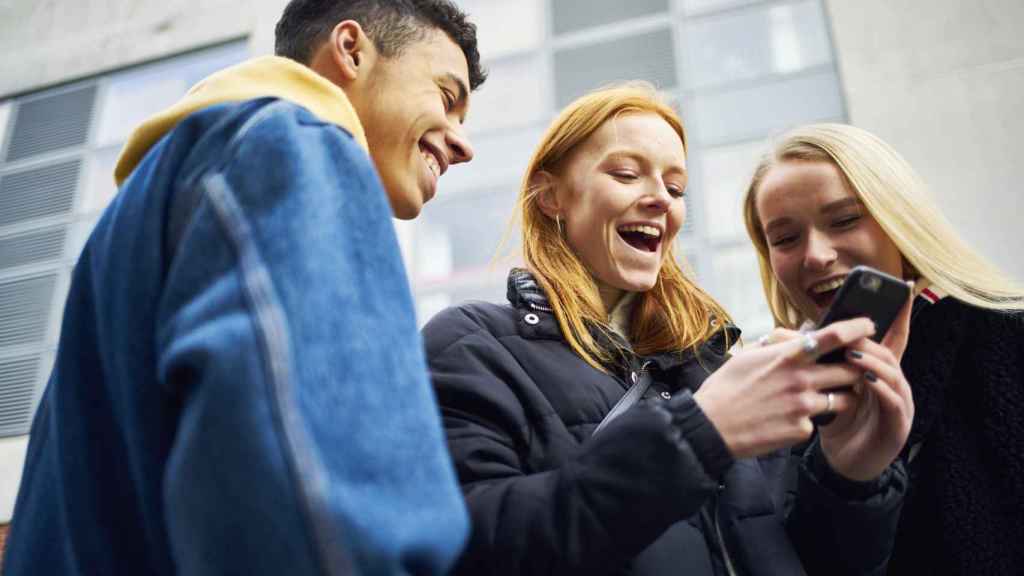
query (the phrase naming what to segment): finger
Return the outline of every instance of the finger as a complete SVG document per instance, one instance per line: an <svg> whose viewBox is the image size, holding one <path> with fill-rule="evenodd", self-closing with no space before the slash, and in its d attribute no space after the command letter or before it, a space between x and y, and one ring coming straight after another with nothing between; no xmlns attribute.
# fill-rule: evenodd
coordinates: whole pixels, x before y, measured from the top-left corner
<svg viewBox="0 0 1024 576"><path fill-rule="evenodd" d="M838 348L844 347L862 338L866 338L874 334L874 324L866 318L857 318L838 322L818 330L804 334L800 337L784 343L783 353L786 357L812 363L821 355Z"/></svg>
<svg viewBox="0 0 1024 576"><path fill-rule="evenodd" d="M820 427L825 427L830 425L837 420L837 416L841 415L856 406L856 402L850 394L837 390L824 393L814 393L815 398L814 404L818 406L814 412L808 416L811 422Z"/></svg>
<svg viewBox="0 0 1024 576"><path fill-rule="evenodd" d="M914 297L913 281L908 283L911 289L908 298L896 319L890 327L886 335L882 341L882 345L889 349L893 354L897 360L901 359L906 348L909 336L911 314Z"/></svg>
<svg viewBox="0 0 1024 576"><path fill-rule="evenodd" d="M860 369L864 372L870 371L890 382L895 382L904 378L901 368L889 349L866 339L850 347L847 351L846 358L847 363Z"/></svg>
<svg viewBox="0 0 1024 576"><path fill-rule="evenodd" d="M775 328L769 333L759 338L758 343L762 346L767 346L790 340L801 336L801 333L797 331L784 328Z"/></svg>
<svg viewBox="0 0 1024 576"><path fill-rule="evenodd" d="M888 413L906 413L908 406L904 398L893 389L890 384L880 378L866 375L865 380L867 387L875 393L881 410Z"/></svg>
<svg viewBox="0 0 1024 576"><path fill-rule="evenodd" d="M808 383L808 387L813 391L820 393L827 390L839 388L850 388L857 384L862 378L863 370L845 362L841 364L827 364L810 366L804 369L804 377Z"/></svg>

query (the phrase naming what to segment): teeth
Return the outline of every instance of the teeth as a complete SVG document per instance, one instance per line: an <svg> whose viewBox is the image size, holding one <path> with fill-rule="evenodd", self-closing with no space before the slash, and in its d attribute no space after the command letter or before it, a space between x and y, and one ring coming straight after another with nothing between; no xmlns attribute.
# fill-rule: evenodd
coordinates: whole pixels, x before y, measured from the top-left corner
<svg viewBox="0 0 1024 576"><path fill-rule="evenodd" d="M619 228L619 232L638 232L654 238L661 238L661 231L657 228L653 226L641 225L627 225Z"/></svg>
<svg viewBox="0 0 1024 576"><path fill-rule="evenodd" d="M422 153L424 159L430 169L437 179L440 175L440 166L438 163L436 158L431 154L427 153Z"/></svg>
<svg viewBox="0 0 1024 576"><path fill-rule="evenodd" d="M831 290L838 289L843 283L846 277L839 277L812 286L810 291L816 294L820 294Z"/></svg>

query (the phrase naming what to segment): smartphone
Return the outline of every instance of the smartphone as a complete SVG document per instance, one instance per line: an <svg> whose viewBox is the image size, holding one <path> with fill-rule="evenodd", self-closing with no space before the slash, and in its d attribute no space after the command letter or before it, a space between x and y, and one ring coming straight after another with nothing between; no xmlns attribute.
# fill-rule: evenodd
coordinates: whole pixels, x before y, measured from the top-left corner
<svg viewBox="0 0 1024 576"><path fill-rule="evenodd" d="M871 339L880 342L896 318L909 296L910 287L902 280L867 266L855 266L848 275L817 327L821 328L838 321L865 316L874 322L876 330ZM817 358L819 363L841 363L845 357L845 349L836 349ZM835 417L834 413L817 414L810 419L818 426L824 426L832 422Z"/></svg>
<svg viewBox="0 0 1024 576"><path fill-rule="evenodd" d="M851 270L819 323L818 328L824 327L834 322L859 317L867 317L875 323L876 330L871 339L880 342L908 299L910 289L907 283L902 280L867 266L857 266ZM818 363L835 363L844 361L845 349L838 349L823 355L818 359Z"/></svg>

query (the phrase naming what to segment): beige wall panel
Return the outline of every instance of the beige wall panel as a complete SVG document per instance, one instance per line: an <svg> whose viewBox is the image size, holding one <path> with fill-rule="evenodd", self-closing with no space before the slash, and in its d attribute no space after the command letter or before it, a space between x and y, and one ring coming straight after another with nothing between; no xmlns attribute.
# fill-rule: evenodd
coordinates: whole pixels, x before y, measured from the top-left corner
<svg viewBox="0 0 1024 576"><path fill-rule="evenodd" d="M1024 202L1020 193L1019 167L1024 157L1024 113L1024 34L1019 33L1024 20L1024 2L1015 0L827 0L838 58L852 123L877 133L904 154L929 184L945 213L968 241L1016 277L1024 281L1024 226L1019 225Z"/></svg>

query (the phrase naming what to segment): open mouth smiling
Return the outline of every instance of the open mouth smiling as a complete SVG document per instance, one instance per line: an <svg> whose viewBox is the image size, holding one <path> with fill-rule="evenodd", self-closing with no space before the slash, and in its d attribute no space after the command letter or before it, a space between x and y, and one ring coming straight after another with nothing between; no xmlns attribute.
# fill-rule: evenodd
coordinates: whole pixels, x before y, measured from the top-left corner
<svg viewBox="0 0 1024 576"><path fill-rule="evenodd" d="M847 275L843 275L824 280L811 285L806 291L807 295L821 308L826 308L830 305L839 289L842 285Z"/></svg>
<svg viewBox="0 0 1024 576"><path fill-rule="evenodd" d="M639 251L653 253L657 251L662 239L662 230L656 226L641 224L629 224L617 228L618 235L628 244Z"/></svg>

